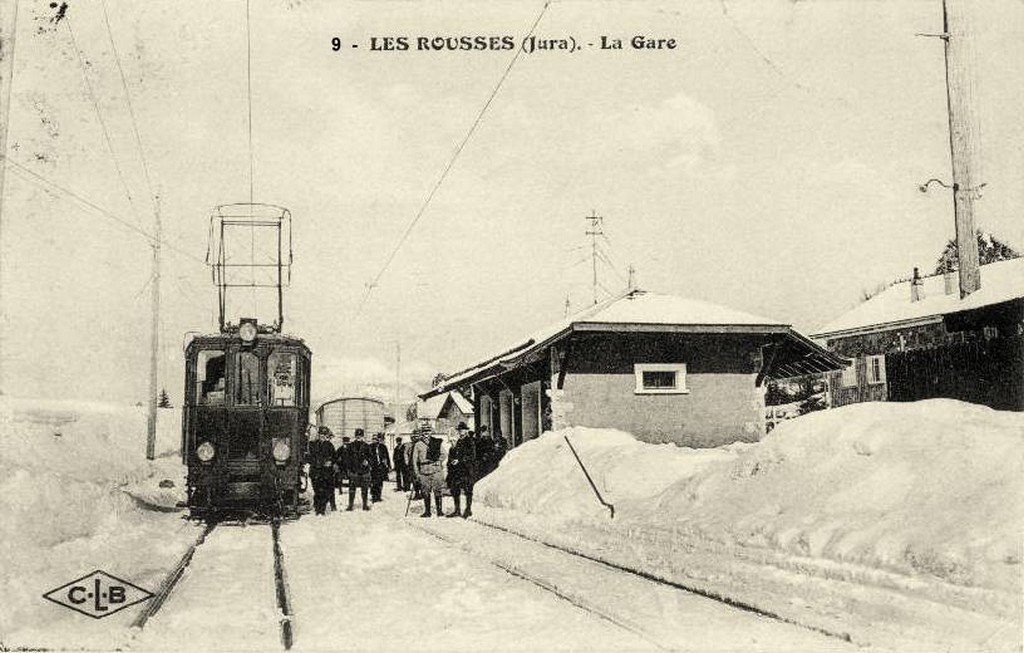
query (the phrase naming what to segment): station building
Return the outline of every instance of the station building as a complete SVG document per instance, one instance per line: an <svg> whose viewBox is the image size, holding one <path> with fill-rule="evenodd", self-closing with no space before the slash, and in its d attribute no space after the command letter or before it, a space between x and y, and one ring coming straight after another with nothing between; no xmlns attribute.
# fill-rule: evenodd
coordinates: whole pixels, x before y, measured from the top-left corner
<svg viewBox="0 0 1024 653"><path fill-rule="evenodd" d="M569 317L524 339L517 345L455 373L421 396L425 400L456 390L471 398L476 422L500 433L513 447L544 432L574 426L614 428L629 432L643 441L693 447L713 447L737 441L757 441L765 432L764 381L843 369L847 360L829 352L781 322L704 302L639 290L632 290Z"/></svg>

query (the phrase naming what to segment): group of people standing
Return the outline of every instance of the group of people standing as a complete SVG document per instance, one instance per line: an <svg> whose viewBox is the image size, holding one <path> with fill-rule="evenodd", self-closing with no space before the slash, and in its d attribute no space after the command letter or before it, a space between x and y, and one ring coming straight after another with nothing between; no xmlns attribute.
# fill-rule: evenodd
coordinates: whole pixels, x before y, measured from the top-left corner
<svg viewBox="0 0 1024 653"><path fill-rule="evenodd" d="M485 425L480 427L475 437L463 421L456 426L454 442L446 453L441 438L436 436L428 426L421 426L414 432L411 443L403 443L400 437L396 439L393 461L396 474L396 491L413 491L411 499L423 499L424 510L420 517L443 516L442 499L445 488L449 490L454 502L454 511L444 516L469 518L472 514L473 487L476 481L492 471L506 452L505 440L498 433L492 440ZM465 509L461 508L463 494L465 498Z"/></svg>
<svg viewBox="0 0 1024 653"><path fill-rule="evenodd" d="M455 428L455 440L446 450L443 439L434 434L428 425L417 428L410 442L405 444L400 436L390 457L382 433L375 434L371 443L366 442L364 430L356 428L353 439L346 436L337 448L331 441L334 436L328 427L318 427L308 446L309 477L313 488L314 514L325 515L328 508L336 510L335 490L342 491L346 481L348 485L348 511L354 510L356 488L361 490L362 510L370 510L370 503L381 501L383 483L393 469L396 474L396 491L413 492L409 500L421 499L425 502L422 517L442 516L442 498L446 488L454 500L454 511L444 516L469 518L472 514L473 487L476 481L494 470L506 452L506 442L498 431L491 437L486 426L479 427L475 436L463 421ZM461 506L465 496L465 509Z"/></svg>
<svg viewBox="0 0 1024 653"><path fill-rule="evenodd" d="M316 438L310 442L308 451L309 473L314 495L314 512L321 515L326 514L328 504L332 510L336 510L335 490L341 490L348 481L348 511L353 511L356 489L361 489L362 510L370 510L370 502L382 501L382 487L391 470L391 463L382 433L375 434L371 443L366 442L364 429L356 428L353 439L345 436L337 449L331 441L333 435L328 427L318 427L316 433Z"/></svg>

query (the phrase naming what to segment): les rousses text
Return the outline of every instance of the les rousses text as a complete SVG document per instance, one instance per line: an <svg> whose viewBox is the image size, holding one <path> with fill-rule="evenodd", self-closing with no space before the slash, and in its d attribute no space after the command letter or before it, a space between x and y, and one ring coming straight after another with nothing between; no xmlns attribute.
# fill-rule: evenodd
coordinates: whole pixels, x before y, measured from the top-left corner
<svg viewBox="0 0 1024 653"><path fill-rule="evenodd" d="M467 36L373 36L368 39L369 51L509 51L515 49L519 44L514 36ZM521 43L524 51L531 52L535 50L564 50L575 51L585 44L578 44L575 38L548 39L530 36ZM676 39L655 39L643 36L636 36L625 43L633 49L675 49L677 45ZM620 39L602 36L598 40L587 45L604 50L622 50L624 39ZM331 40L334 51L342 49L342 40L336 37ZM354 43L350 46L354 48L360 47Z"/></svg>

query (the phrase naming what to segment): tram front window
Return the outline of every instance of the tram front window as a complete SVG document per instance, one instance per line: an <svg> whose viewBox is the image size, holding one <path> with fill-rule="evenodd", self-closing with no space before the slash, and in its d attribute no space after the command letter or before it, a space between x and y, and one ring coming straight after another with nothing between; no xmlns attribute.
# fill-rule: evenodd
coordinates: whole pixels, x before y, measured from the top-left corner
<svg viewBox="0 0 1024 653"><path fill-rule="evenodd" d="M236 369L237 376L234 383L235 405L258 405L260 400L259 393L260 386L259 381L259 358L252 352L239 352Z"/></svg>
<svg viewBox="0 0 1024 653"><path fill-rule="evenodd" d="M201 405L209 405L218 406L225 404L225 383L226 377L225 360L225 353L220 350L205 350L198 352L196 368L196 404Z"/></svg>
<svg viewBox="0 0 1024 653"><path fill-rule="evenodd" d="M295 406L296 400L297 375L296 370L297 363L295 354L288 352L273 352L268 359L268 398L270 406Z"/></svg>

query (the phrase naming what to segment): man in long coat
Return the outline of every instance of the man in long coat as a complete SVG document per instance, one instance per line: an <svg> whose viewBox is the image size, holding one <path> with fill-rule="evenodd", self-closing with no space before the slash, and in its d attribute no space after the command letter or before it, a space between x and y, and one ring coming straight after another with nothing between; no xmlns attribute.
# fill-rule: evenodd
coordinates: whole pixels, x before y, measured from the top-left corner
<svg viewBox="0 0 1024 653"><path fill-rule="evenodd" d="M383 441L384 437L382 433L378 433L374 435L374 440L370 447L371 471L371 485L370 492L372 501L377 502L382 501L382 488L384 480L389 476L391 463L387 448Z"/></svg>
<svg viewBox="0 0 1024 653"><path fill-rule="evenodd" d="M364 430L356 428L353 440L345 449L342 457L344 470L349 482L347 511L353 511L356 486L361 489L362 506L364 510L370 510L368 499L368 489L370 484L372 467L370 450L365 440Z"/></svg>
<svg viewBox="0 0 1024 653"><path fill-rule="evenodd" d="M330 429L321 426L317 431L316 438L309 443L309 475L313 489L315 514L322 515L326 513L326 506L334 491L334 458L335 450L330 441L331 436Z"/></svg>
<svg viewBox="0 0 1024 653"><path fill-rule="evenodd" d="M444 471L445 467L441 439L430 435L428 427L423 427L419 433L419 438L413 448L412 453L412 468L422 493L425 509L421 517L431 517L431 495L435 499L437 517L442 515L442 491L445 485Z"/></svg>
<svg viewBox="0 0 1024 653"><path fill-rule="evenodd" d="M447 484L451 491L454 502L454 511L446 516L469 518L472 514L471 510L473 494L473 487L476 480L477 467L475 442L465 422L460 422L456 428L457 440L448 453L447 474ZM465 512L461 512L460 497L463 492L466 497L466 505Z"/></svg>
<svg viewBox="0 0 1024 653"><path fill-rule="evenodd" d="M407 472L405 468L405 457L404 450L406 446L401 437L397 436L395 440L395 447L393 453L393 467L395 471L395 478L396 484L395 491L408 491L408 483Z"/></svg>

